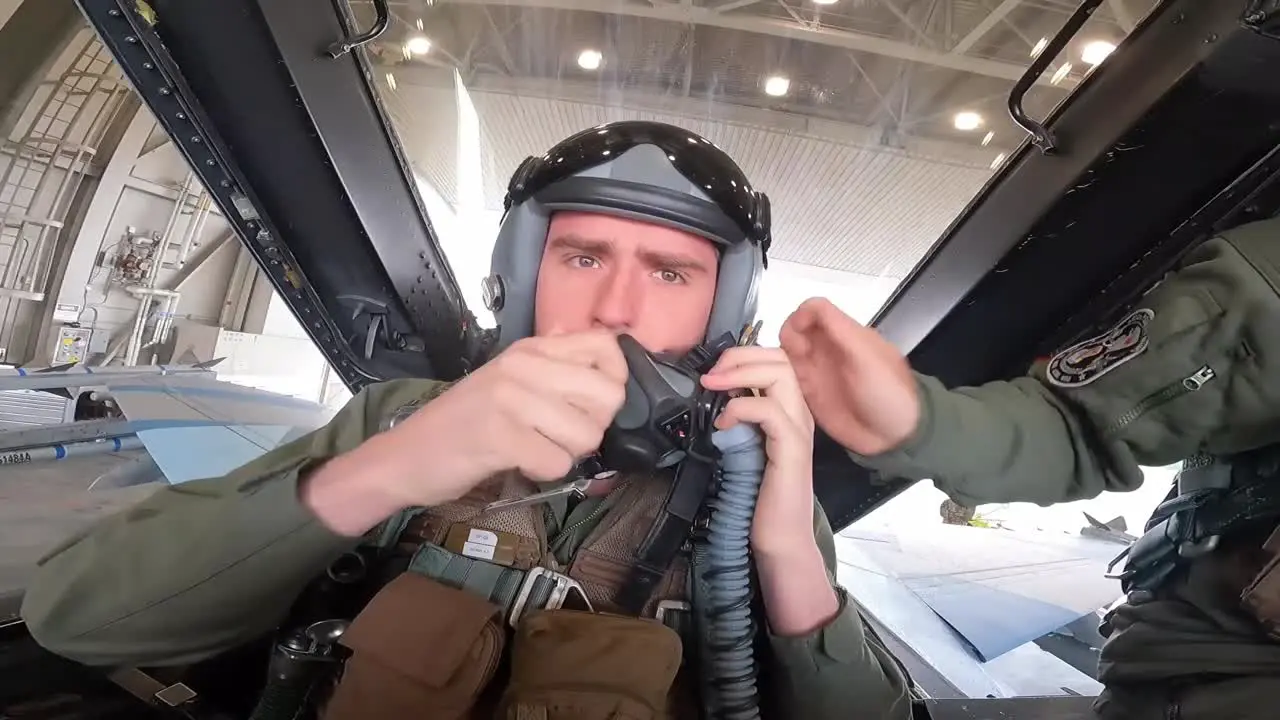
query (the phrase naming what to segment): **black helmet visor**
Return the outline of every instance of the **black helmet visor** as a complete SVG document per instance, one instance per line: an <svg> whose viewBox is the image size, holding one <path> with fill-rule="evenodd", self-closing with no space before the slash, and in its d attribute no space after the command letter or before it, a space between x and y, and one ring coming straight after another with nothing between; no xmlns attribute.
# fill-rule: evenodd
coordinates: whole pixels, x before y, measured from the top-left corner
<svg viewBox="0 0 1280 720"><path fill-rule="evenodd" d="M760 246L762 252L767 252L770 241L770 215L768 197L752 189L743 172L728 155L705 139L691 132L666 124L642 121L627 121L613 123L581 132L558 144L542 157L527 159L512 178L508 190L506 205L519 204L554 184L609 161L639 145L653 145L662 150L673 167L723 212L747 239Z"/></svg>

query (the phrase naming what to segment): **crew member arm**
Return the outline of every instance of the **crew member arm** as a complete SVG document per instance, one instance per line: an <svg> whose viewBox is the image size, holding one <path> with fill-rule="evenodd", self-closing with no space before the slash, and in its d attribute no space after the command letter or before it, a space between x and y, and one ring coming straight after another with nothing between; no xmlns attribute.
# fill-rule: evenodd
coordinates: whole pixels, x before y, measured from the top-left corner
<svg viewBox="0 0 1280 720"><path fill-rule="evenodd" d="M837 561L833 533L823 510L815 502L814 535L829 582L839 601L839 613L822 627L808 634L796 637L781 636L766 628L772 650L773 667L768 668L779 716L821 720L864 718L868 720L910 720L912 713L908 678L894 658L865 628L856 606L836 581Z"/></svg>
<svg viewBox="0 0 1280 720"><path fill-rule="evenodd" d="M931 480L955 500L969 506L992 502L1028 501L1045 505L1137 488L1143 480L1141 466L1165 466L1198 452L1232 453L1263 444L1276 427L1275 405L1280 396L1280 295L1280 224L1269 221L1241 227L1198 247L1113 330L1066 349L1034 367L1028 377L951 390L932 377L917 375L922 414L917 431L903 447L881 456L853 458L886 476Z"/></svg>
<svg viewBox="0 0 1280 720"><path fill-rule="evenodd" d="M89 665L174 665L200 661L252 640L276 627L305 585L358 540L329 531L298 500L298 482L331 459L352 450L380 430L384 420L398 407L435 396L443 386L433 381L403 380L378 384L363 389L324 427L268 453L225 476L165 487L135 506L103 520L60 545L41 560L39 570L26 590L21 613L36 641L53 652Z"/></svg>

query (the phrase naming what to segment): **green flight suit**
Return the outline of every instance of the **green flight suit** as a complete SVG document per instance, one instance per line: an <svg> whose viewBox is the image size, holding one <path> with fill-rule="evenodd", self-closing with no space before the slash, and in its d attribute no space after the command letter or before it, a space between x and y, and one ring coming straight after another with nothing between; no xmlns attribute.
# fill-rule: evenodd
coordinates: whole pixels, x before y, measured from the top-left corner
<svg viewBox="0 0 1280 720"><path fill-rule="evenodd" d="M1200 245L1166 279L1141 299L1121 331L1103 337L1112 344L1085 343L1036 364L1027 377L948 391L934 378L918 375L923 413L918 431L904 446L882 456L855 459L887 476L929 479L956 501L967 506L993 502L1028 501L1046 505L1137 488L1143 480L1142 466L1164 466L1201 452L1231 454L1280 442L1280 221L1272 220L1242 226ZM1210 720L1276 717L1274 698L1280 696L1280 642L1267 639L1237 604L1242 580L1223 568L1234 560L1222 550L1200 559L1148 602L1133 602L1118 609L1101 656L1100 679L1107 687L1094 708L1102 718ZM1101 352L1112 353L1097 366L1087 363Z"/></svg>
<svg viewBox="0 0 1280 720"><path fill-rule="evenodd" d="M353 398L326 427L270 452L226 476L164 488L135 507L103 521L49 553L25 594L22 614L34 638L51 651L90 665L176 665L199 661L248 642L279 625L302 587L357 541L331 533L299 503L297 481L329 458L353 449L376 432L399 407L440 393L442 385L426 380L400 380L370 386ZM858 717L906 720L911 714L906 678L891 656L865 631L855 605L839 589L842 611L831 623L808 636L791 638L771 635L775 700L786 710L785 716L810 719ZM814 531L830 577L834 578L836 561L832 532L820 508L815 510ZM572 556L587 534L579 531L554 552L563 559ZM558 505L560 527L579 521L575 514L590 514L587 499L564 518L565 504Z"/></svg>

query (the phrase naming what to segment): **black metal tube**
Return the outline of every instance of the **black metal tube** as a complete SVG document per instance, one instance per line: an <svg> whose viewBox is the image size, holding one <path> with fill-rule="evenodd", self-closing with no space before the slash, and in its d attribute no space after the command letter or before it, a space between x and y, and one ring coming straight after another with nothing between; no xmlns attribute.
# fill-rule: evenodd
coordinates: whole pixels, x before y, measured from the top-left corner
<svg viewBox="0 0 1280 720"><path fill-rule="evenodd" d="M376 14L373 26L366 32L345 38L331 45L328 51L332 58L338 58L354 49L379 37L389 27L390 15L388 0L373 0Z"/></svg>
<svg viewBox="0 0 1280 720"><path fill-rule="evenodd" d="M1029 133L1033 138L1033 142L1045 155L1054 152L1057 146L1053 134L1041 123L1030 118L1022 106L1026 94L1101 4L1102 0L1084 0L1044 49L1033 61L1028 69L1013 87L1008 98L1008 110L1014 122Z"/></svg>

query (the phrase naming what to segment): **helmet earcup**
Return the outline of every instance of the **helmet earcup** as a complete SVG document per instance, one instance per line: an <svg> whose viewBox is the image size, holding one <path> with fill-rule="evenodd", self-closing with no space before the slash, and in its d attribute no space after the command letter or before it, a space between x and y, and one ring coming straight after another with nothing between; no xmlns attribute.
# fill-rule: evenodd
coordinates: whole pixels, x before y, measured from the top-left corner
<svg viewBox="0 0 1280 720"><path fill-rule="evenodd" d="M490 277L485 280L494 289L485 294L492 295L495 289L499 296L489 309L494 312L498 328L498 339L494 350L499 351L518 340L533 335L536 287L550 222L550 212L535 200L531 199L509 209L500 226L491 258Z"/></svg>
<svg viewBox="0 0 1280 720"><path fill-rule="evenodd" d="M764 259L760 247L754 243L742 242L722 249L717 278L716 292L705 339L715 339L727 332L737 336L746 325L754 322L758 307L759 286L762 278Z"/></svg>

